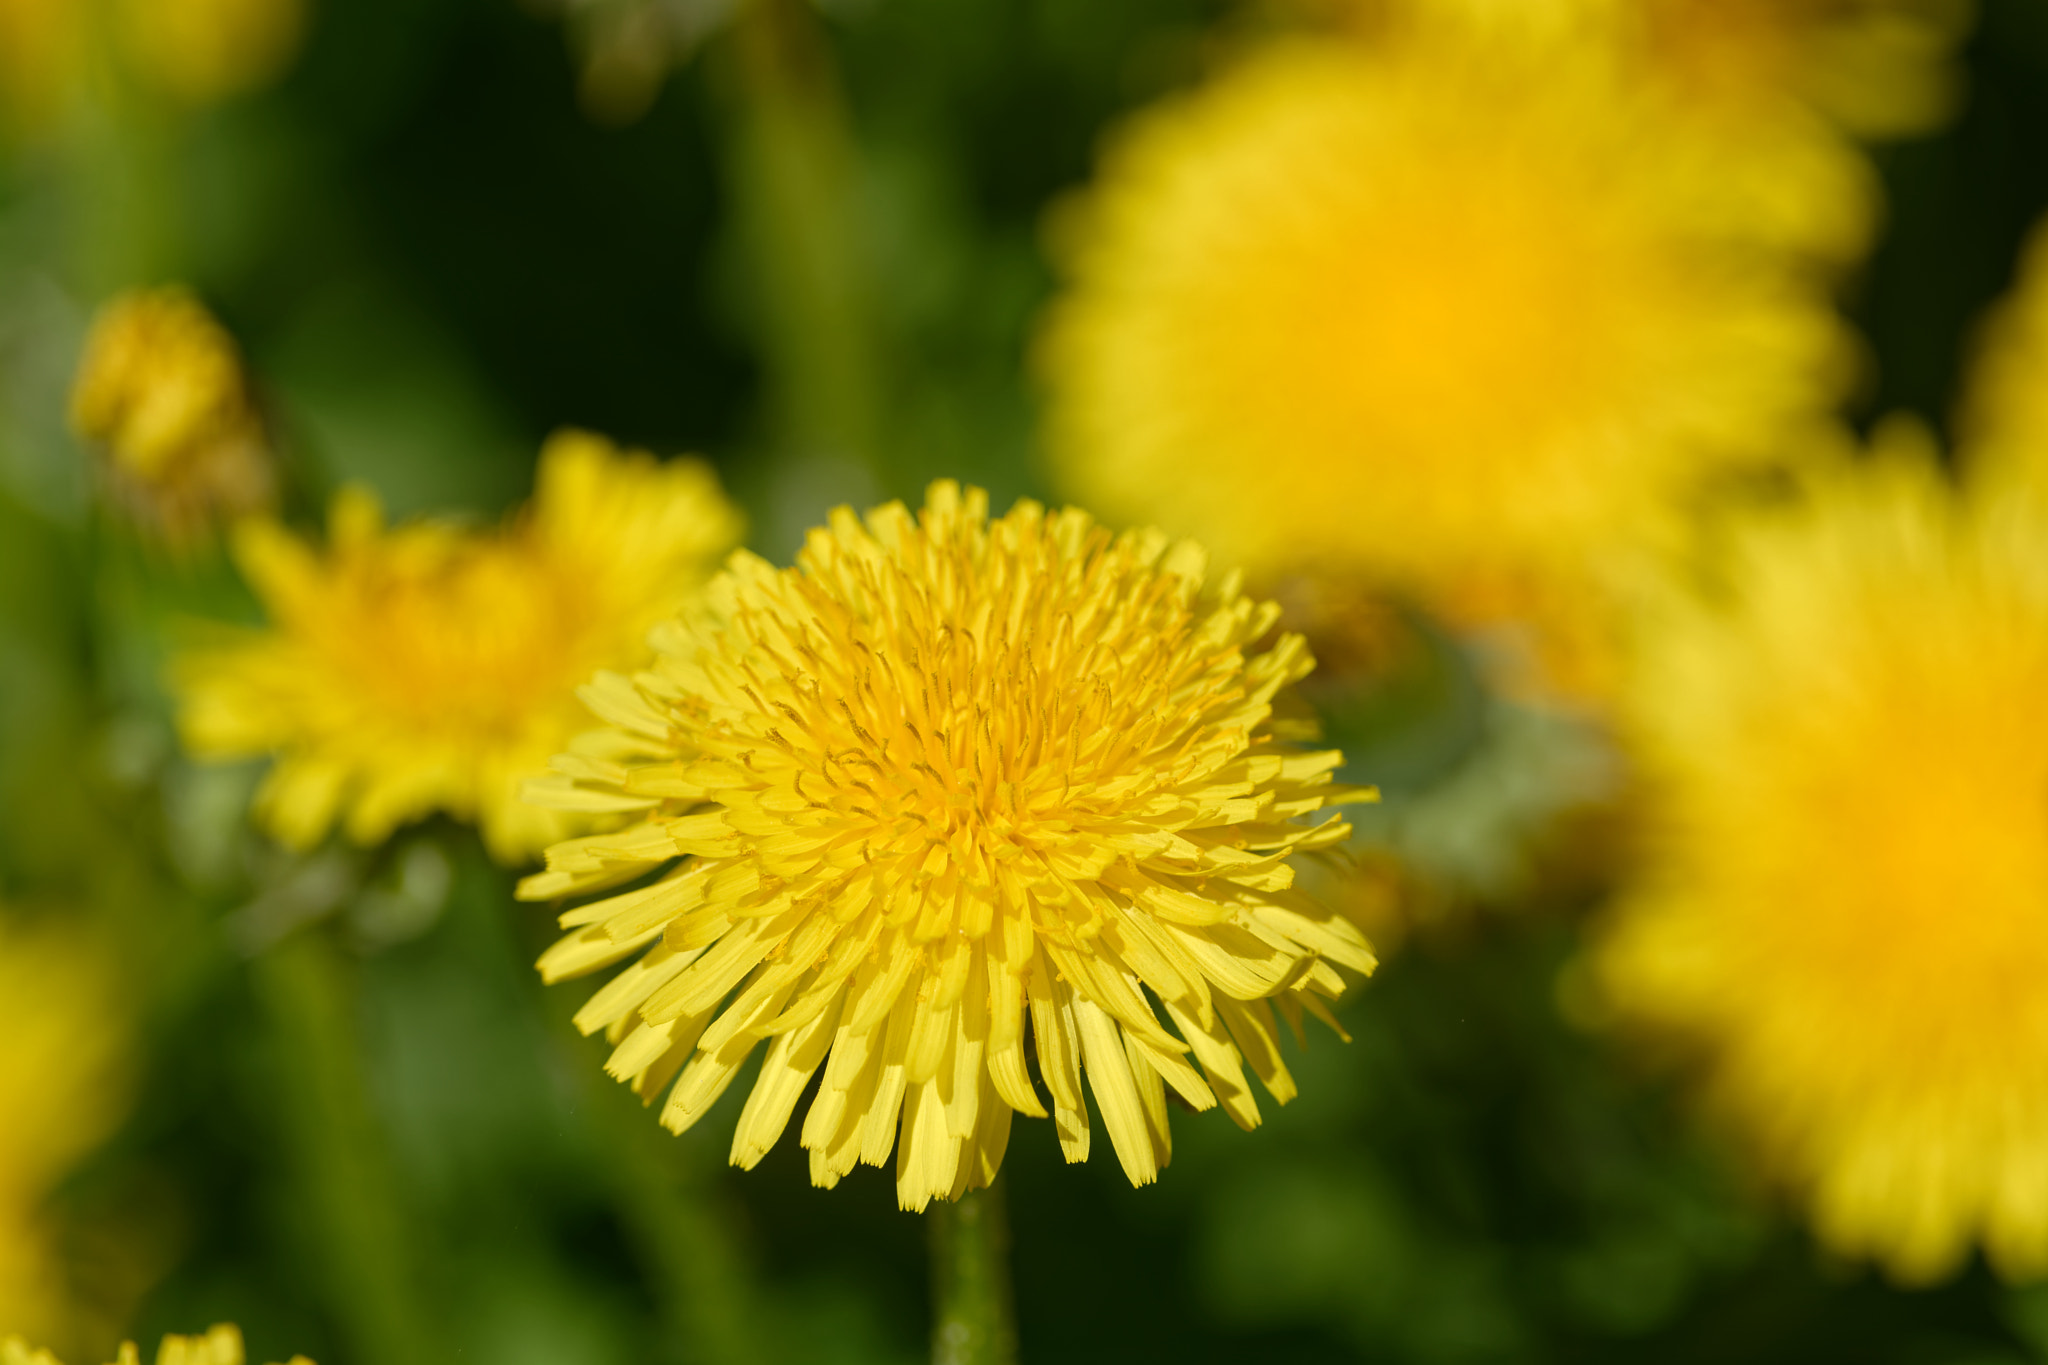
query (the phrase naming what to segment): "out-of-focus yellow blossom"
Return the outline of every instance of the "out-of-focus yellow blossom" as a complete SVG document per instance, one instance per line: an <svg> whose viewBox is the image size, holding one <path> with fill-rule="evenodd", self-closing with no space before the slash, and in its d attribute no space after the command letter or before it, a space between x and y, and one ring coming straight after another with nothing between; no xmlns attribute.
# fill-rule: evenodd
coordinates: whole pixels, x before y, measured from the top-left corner
<svg viewBox="0 0 2048 1365"><path fill-rule="evenodd" d="M1970 25L1971 0L1302 0L1302 7L1382 38L1450 25L1483 38L1517 45L1604 45L1648 78L1665 83L1682 100L1743 115L1795 98L1861 136L1886 137L1926 132L1948 118L1957 104L1957 77L1950 60Z"/></svg>
<svg viewBox="0 0 2048 1365"><path fill-rule="evenodd" d="M84 32L77 0L0 0L0 133L32 133L40 130L58 115L75 75L81 70L84 48Z"/></svg>
<svg viewBox="0 0 2048 1365"><path fill-rule="evenodd" d="M1979 341L1959 421L1960 450L1972 480L1986 490L2041 498L2048 495L2048 226L2037 227L2022 256L2018 277L2009 296L1999 305Z"/></svg>
<svg viewBox="0 0 2048 1365"><path fill-rule="evenodd" d="M108 486L115 500L174 543L191 539L216 521L267 508L275 493L272 460L234 340L187 289L169 286L123 294L102 308L87 339L70 398L73 430L104 452Z"/></svg>
<svg viewBox="0 0 2048 1365"><path fill-rule="evenodd" d="M259 821L282 842L301 849L319 841L339 815L351 840L375 845L400 825L439 810L478 823L494 856L512 863L575 831L577 820L521 802L518 791L587 721L574 689L599 668L633 668L646 658L646 631L675 612L739 537L742 522L707 464L692 459L658 463L642 452L621 453L600 437L573 431L556 434L542 453L536 496L525 512L491 533L432 519L387 528L375 497L361 488L342 492L331 507L328 547L322 552L273 522L249 522L236 540L237 561L271 616L270 629L237 633L182 657L174 669L184 741L194 754L219 760L273 754L276 761L255 802Z"/></svg>
<svg viewBox="0 0 2048 1365"><path fill-rule="evenodd" d="M230 1324L217 1324L203 1335L191 1336L167 1335L162 1339L156 1357L156 1365L244 1365L245 1351L243 1339L238 1328ZM62 1365L48 1350L33 1349L19 1335L0 1339L0 1365ZM134 1342L123 1342L113 1365L140 1365L140 1354ZM307 1357L295 1354L287 1365L314 1365Z"/></svg>
<svg viewBox="0 0 2048 1365"><path fill-rule="evenodd" d="M50 130L73 103L105 98L107 85L128 73L143 85L186 105L208 105L256 90L279 77L297 54L307 25L307 0L109 0L104 5L82 0L0 0L0 132L32 137Z"/></svg>
<svg viewBox="0 0 2048 1365"><path fill-rule="evenodd" d="M609 724L561 759L544 795L571 808L641 813L628 829L557 845L520 894L542 900L616 886L667 866L653 884L567 911L568 934L539 963L551 982L632 959L576 1017L617 1044L607 1069L649 1099L671 1086L661 1121L679 1133L704 1115L764 1039L769 1049L737 1125L731 1159L750 1168L777 1142L812 1077L824 1072L801 1132L818 1186L896 1154L898 1200L909 1210L988 1184L1003 1157L1013 1113L1046 1115L1026 1051L1032 1044L1067 1160L1085 1160L1091 1144L1084 1075L1126 1176L1142 1186L1169 1160L1166 1089L1198 1111L1220 1106L1247 1129L1260 1120L1244 1066L1283 1104L1295 1085L1280 1057L1274 1004L1291 1023L1346 988L1339 966L1369 973L1375 958L1356 927L1295 889L1291 855L1334 846L1349 826L1309 817L1365 793L1330 784L1341 755L1296 747L1314 733L1289 696L1313 665L1298 635L1270 636L1279 608L1243 597L1234 575L1206 583L1203 552L1153 531L1113 536L1075 509L1052 514L1027 500L991 523L983 493L938 482L917 518L897 503L858 517L842 507L784 571L739 554L691 611L658 633L656 667L632 678L603 673L582 695Z"/></svg>
<svg viewBox="0 0 2048 1365"><path fill-rule="evenodd" d="M2008 1277L2048 1273L2048 1092L2037 1081L2048 1060L2048 820L2048 711L2048 522L2024 502L1959 499L1924 450L1881 447L1872 464L1817 474L1810 498L1733 534L1721 581L1646 625L1642 664L1630 690L1629 725L1648 788L1643 864L1592 959L1592 980L1622 1019L1675 1038L1697 1051L1716 1104L1805 1203L1822 1241L1846 1254L1875 1257L1908 1282L1944 1275L1978 1242Z"/></svg>
<svg viewBox="0 0 2048 1365"><path fill-rule="evenodd" d="M279 76L297 53L307 21L306 0L116 0L114 12L125 57L145 80L168 95L190 104L211 104L260 88Z"/></svg>
<svg viewBox="0 0 2048 1365"><path fill-rule="evenodd" d="M130 1032L108 961L83 941L56 932L0 924L0 1114L8 1117L0 1126L0 1327L51 1337L67 1332L70 1294L46 1218L45 1202L73 1165L107 1137L125 1110Z"/></svg>
<svg viewBox="0 0 2048 1365"><path fill-rule="evenodd" d="M1195 93L1143 115L1110 150L1096 186L1059 227L1069 287L1051 310L1039 357L1050 392L1049 442L1064 486L1104 513L1195 535L1266 582L1297 574L1378 582L1470 625L1537 618L1553 640L1597 638L1606 630L1604 584L1634 572L1632 556L1674 531L1681 497L1782 447L1787 429L1822 420L1846 377L1846 340L1821 287L1775 219L1752 220L1712 141L1691 140L1589 66L1511 61L1327 42L1270 48Z"/></svg>

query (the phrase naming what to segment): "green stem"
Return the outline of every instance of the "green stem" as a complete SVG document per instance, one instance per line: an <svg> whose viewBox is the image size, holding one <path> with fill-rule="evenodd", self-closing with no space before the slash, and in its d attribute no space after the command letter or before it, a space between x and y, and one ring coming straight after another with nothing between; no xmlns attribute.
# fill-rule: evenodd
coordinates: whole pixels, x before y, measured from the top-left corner
<svg viewBox="0 0 2048 1365"><path fill-rule="evenodd" d="M405 1211L366 1088L358 1046L352 970L324 932L300 932L257 959L252 969L281 1053L278 1078L307 1222L324 1275L329 1309L348 1334L355 1357L388 1365L438 1365L447 1358L438 1348Z"/></svg>
<svg viewBox="0 0 2048 1365"><path fill-rule="evenodd" d="M588 1041L576 1038L571 1020L579 991L542 987L522 959L516 967L532 984L550 1036L562 1051L565 1066L580 1082L579 1106L608 1154L609 1197L641 1260L656 1297L664 1338L690 1365L755 1365L772 1358L764 1345L764 1314L732 1219L713 1187L718 1158L696 1135L672 1136L630 1090L605 1073ZM500 915L497 931L508 958L530 959L532 952L518 952L513 918Z"/></svg>
<svg viewBox="0 0 2048 1365"><path fill-rule="evenodd" d="M937 1203L928 1212L933 1282L934 1320L932 1348L934 1365L1014 1365L1016 1349L1008 1258L1008 1228L1001 1180L987 1189L967 1194L953 1204Z"/></svg>
<svg viewBox="0 0 2048 1365"><path fill-rule="evenodd" d="M857 150L826 37L808 0L742 0L730 34L730 78L735 104L730 166L735 204L750 255L761 309L760 338L781 440L788 454L802 459L855 462L888 487L879 437L882 407L877 338L857 193Z"/></svg>

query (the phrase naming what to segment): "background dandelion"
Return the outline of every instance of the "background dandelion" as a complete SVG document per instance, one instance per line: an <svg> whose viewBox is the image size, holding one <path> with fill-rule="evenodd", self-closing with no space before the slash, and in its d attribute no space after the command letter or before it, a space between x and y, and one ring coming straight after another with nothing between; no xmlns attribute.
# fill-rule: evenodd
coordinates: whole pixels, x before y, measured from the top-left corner
<svg viewBox="0 0 2048 1365"><path fill-rule="evenodd" d="M1712 1093L1809 1205L1823 1240L1916 1282L1948 1274L1976 1242L2004 1274L2031 1279L2048 1264L2048 1215L2035 1165L2038 1093L2023 1079L2043 1003L2028 983L2042 951L2035 890L2048 854L2037 833L2033 798L2048 752L2028 731L2048 652L2037 510L2022 503L1965 504L1909 436L1895 434L1868 467L1821 477L1805 502L1747 529L1707 603L1678 606L1635 679L1631 715L1650 793L1640 886L1622 898L1593 970L1617 1008L1705 1047Z"/></svg>
<svg viewBox="0 0 2048 1365"><path fill-rule="evenodd" d="M740 521L706 466L687 460L658 466L646 453L620 453L599 437L565 431L544 449L533 504L496 535L431 521L385 529L381 510L368 490L347 489L334 500L324 556L271 523L245 525L237 538L238 562L275 620L271 630L196 648L175 661L186 747L206 758L277 757L257 800L262 822L291 847L309 848L341 815L356 843L380 844L400 825L440 809L481 826L494 855L517 862L575 827L521 801L520 788L585 721L570 694L576 680L599 668L631 668L643 661L646 631L677 609L738 535Z"/></svg>
<svg viewBox="0 0 2048 1365"><path fill-rule="evenodd" d="M1068 210L1060 232L1071 284L1053 307L1041 355L1051 405L1048 439L1065 486L1108 511L1200 535L1262 577L1349 578L1479 624L1530 618L1552 645L1574 637L1598 650L1597 601L1670 536L1678 511L1716 477L1773 458L1803 425L1823 422L1843 379L1843 343L1810 261L1763 225L1715 207L1724 186L1717 145L1695 143L1592 61L1509 59L1481 46L1378 53L1329 44L1288 46L1247 61L1122 133L1088 198Z"/></svg>

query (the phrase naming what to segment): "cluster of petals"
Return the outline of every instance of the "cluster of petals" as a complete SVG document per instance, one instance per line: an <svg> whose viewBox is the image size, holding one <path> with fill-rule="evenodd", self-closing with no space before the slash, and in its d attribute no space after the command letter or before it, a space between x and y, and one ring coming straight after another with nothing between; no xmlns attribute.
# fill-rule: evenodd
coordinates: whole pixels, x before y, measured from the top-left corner
<svg viewBox="0 0 2048 1365"><path fill-rule="evenodd" d="M297 848L315 844L341 816L352 840L378 844L400 825L438 810L478 822L493 853L509 863L575 831L573 820L522 803L518 791L585 722L573 688L600 668L634 667L646 657L645 633L702 584L740 532L740 519L704 463L619 452L599 437L570 430L552 437L542 454L536 498L523 513L495 532L432 519L387 528L374 497L356 488L336 497L324 551L269 520L244 525L236 539L237 561L271 617L267 630L222 629L179 659L174 670L186 747L206 759L276 758L257 800L257 816L278 839Z"/></svg>
<svg viewBox="0 0 2048 1365"><path fill-rule="evenodd" d="M1167 1091L1198 1111L1219 1106L1246 1128L1260 1120L1246 1069L1281 1103L1294 1091L1278 1049L1280 1018L1297 1025L1375 963L1355 926L1294 888L1291 858L1341 844L1349 826L1316 814L1370 794L1334 785L1340 754L1300 747L1315 731L1289 690L1313 665L1299 636L1273 635L1278 609L1243 596L1234 577L1206 585L1203 552L1154 532L1109 533L1076 509L1051 513L1027 500L991 522L983 493L935 483L920 515L894 503L860 518L841 508L784 570L741 552L688 612L656 633L657 662L636 675L602 674L582 695L608 725L581 738L533 798L631 821L619 830L558 844L520 893L538 901L610 891L561 915L568 932L539 964L551 981L630 961L588 1000L576 1022L616 1044L607 1068L651 1101L668 1088L661 1121L680 1132L703 1116L763 1043L768 1050L736 1126L733 1161L751 1167L774 1145L815 1077L801 1138L820 1186L895 1154L899 1202L913 1210L990 1182L1002 1160L1014 1113L1052 1117L1068 1160L1086 1159L1092 1136L1084 1080L1126 1175L1149 1183L1170 1155Z"/></svg>

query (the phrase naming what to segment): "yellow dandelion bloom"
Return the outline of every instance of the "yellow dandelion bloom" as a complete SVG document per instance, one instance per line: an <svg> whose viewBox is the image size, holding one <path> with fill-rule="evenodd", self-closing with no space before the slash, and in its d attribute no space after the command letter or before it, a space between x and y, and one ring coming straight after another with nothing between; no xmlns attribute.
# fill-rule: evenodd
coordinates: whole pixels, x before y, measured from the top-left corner
<svg viewBox="0 0 2048 1365"><path fill-rule="evenodd" d="M1061 227L1069 287L1050 312L1039 358L1051 401L1048 440L1065 486L1104 513L1191 534L1267 581L1295 574L1379 582L1448 612L1473 604L1581 603L1596 572L1673 525L1675 496L1776 449L1788 427L1822 419L1843 380L1844 337L1820 286L1727 198L1720 161L1605 86L1570 69L1437 60L1326 42L1268 49L1202 90L1143 115L1111 150L1097 184Z"/></svg>
<svg viewBox="0 0 2048 1365"><path fill-rule="evenodd" d="M130 1038L120 994L106 959L81 940L53 931L0 926L0 1001L4 1001L5 1023L0 1029L0 1113L11 1117L0 1125L0 1325L54 1335L65 1328L68 1295L61 1268L54 1258L43 1208L52 1191L77 1161L109 1135L124 1113Z"/></svg>
<svg viewBox="0 0 2048 1365"><path fill-rule="evenodd" d="M2008 1276L2048 1273L2048 1094L2037 1081L2048 1056L2047 828L2040 809L2048 783L2048 539L2038 515L2010 503L1959 500L1923 453L1886 451L1872 466L1823 476L1810 501L1740 533L1713 598L1679 605L1650 633L1631 705L1633 737L1650 786L1645 862L1593 960L1593 979L1622 1017L1690 1043L1703 1059L1716 1102L1808 1206L1820 1238L1841 1252L1877 1258L1909 1282L1943 1275L1977 1242Z"/></svg>
<svg viewBox="0 0 2048 1365"><path fill-rule="evenodd" d="M2009 296L1996 308L1977 348L1959 421L1961 444L1973 481L2037 497L2048 492L2048 225L2037 226L2023 253L2017 280Z"/></svg>
<svg viewBox="0 0 2048 1365"><path fill-rule="evenodd" d="M572 817L524 804L517 789L587 722L573 690L599 668L635 666L645 658L648 628L672 614L739 537L741 521L707 465L691 460L657 463L644 453L621 454L600 437L569 431L552 437L541 456L536 497L525 511L495 533L428 519L388 529L371 494L353 489L335 498L324 552L272 522L249 523L236 540L237 559L273 624L185 654L174 667L184 741L197 756L225 759L275 755L275 763L257 798L257 817L273 835L294 848L312 846L340 817L351 840L370 845L437 809L479 824L495 857L515 862L578 828Z"/></svg>
<svg viewBox="0 0 2048 1365"><path fill-rule="evenodd" d="M1686 100L1742 111L1799 99L1850 131L1875 138L1926 132L1953 114L1959 90L1951 59L1971 20L1971 0L1512 0L1301 0L1301 7L1377 35L1452 27L1505 42L1604 44L1648 78L1663 81Z"/></svg>
<svg viewBox="0 0 2048 1365"><path fill-rule="evenodd" d="M1359 794L1330 784L1341 755L1297 748L1313 726L1291 716L1290 687L1313 667L1299 636L1271 634L1279 609L1243 597L1233 576L1205 587L1203 552L1150 531L1113 537L1077 509L1050 514L1027 500L991 523L984 493L937 482L917 518L896 503L859 518L842 507L784 571L739 554L691 611L658 633L655 668L630 678L604 673L583 694L609 724L560 760L549 798L644 815L626 830L559 844L520 894L538 900L619 886L666 867L653 882L566 912L567 934L539 963L550 982L632 959L576 1017L617 1044L607 1069L650 1100L673 1080L661 1121L679 1133L704 1115L763 1041L769 1049L737 1125L731 1159L750 1168L776 1143L812 1076L824 1071L801 1132L819 1186L897 1153L898 1200L909 1210L988 1184L1003 1157L1013 1112L1046 1115L1027 1060L1027 1026L1067 1160L1084 1160L1091 1145L1084 1076L1127 1177L1145 1185L1169 1159L1166 1089L1198 1111L1219 1105L1245 1128L1259 1122L1244 1066L1283 1104L1294 1084L1279 1055L1274 1005L1293 1023L1345 989L1339 966L1369 973L1375 960L1357 929L1294 889L1289 856L1336 845L1349 827L1307 817Z"/></svg>
<svg viewBox="0 0 2048 1365"><path fill-rule="evenodd" d="M122 294L101 309L84 348L71 395L71 423L79 436L104 450L113 495L141 519L175 540L185 539L217 519L260 510L274 497L272 465L263 428L249 393L238 348L230 336L187 289L171 286Z"/></svg>
<svg viewBox="0 0 2048 1365"><path fill-rule="evenodd" d="M114 10L117 31L130 64L149 83L169 95L191 104L210 104L258 89L278 77L297 53L308 18L304 0L117 0Z"/></svg>
<svg viewBox="0 0 2048 1365"><path fill-rule="evenodd" d="M190 1336L168 1335L162 1339L156 1357L156 1365L244 1365L245 1347L240 1330L232 1324L218 1324L202 1335ZM0 1339L0 1365L62 1365L50 1351L32 1348L19 1335ZM140 1353L133 1342L123 1342L113 1365L140 1365ZM295 1354L287 1365L314 1365L307 1357Z"/></svg>

